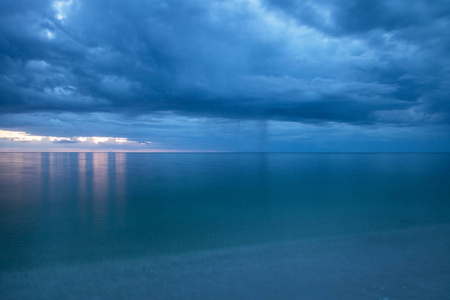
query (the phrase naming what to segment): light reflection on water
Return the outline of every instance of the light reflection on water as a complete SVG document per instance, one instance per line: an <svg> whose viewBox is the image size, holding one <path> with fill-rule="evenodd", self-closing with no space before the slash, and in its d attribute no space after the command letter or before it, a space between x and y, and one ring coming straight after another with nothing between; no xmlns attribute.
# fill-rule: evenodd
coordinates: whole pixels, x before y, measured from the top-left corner
<svg viewBox="0 0 450 300"><path fill-rule="evenodd" d="M126 193L126 154L124 153L115 153L114 157L115 161L114 168L115 166L115 193L114 193L118 206L122 206L124 204L126 196L125 191Z"/></svg>
<svg viewBox="0 0 450 300"><path fill-rule="evenodd" d="M398 228L450 221L450 187L445 183L450 182L450 155L442 154L238 154L138 154L116 153L0 153L0 270L143 255L155 255L263 242Z"/></svg>
<svg viewBox="0 0 450 300"><path fill-rule="evenodd" d="M93 187L93 204L94 214L97 215L97 220L102 219L105 215L107 208L108 201L107 197L108 187L108 153L92 153Z"/></svg>
<svg viewBox="0 0 450 300"><path fill-rule="evenodd" d="M86 203L87 197L87 162L86 153L79 153L78 156L78 187L79 199L80 203Z"/></svg>

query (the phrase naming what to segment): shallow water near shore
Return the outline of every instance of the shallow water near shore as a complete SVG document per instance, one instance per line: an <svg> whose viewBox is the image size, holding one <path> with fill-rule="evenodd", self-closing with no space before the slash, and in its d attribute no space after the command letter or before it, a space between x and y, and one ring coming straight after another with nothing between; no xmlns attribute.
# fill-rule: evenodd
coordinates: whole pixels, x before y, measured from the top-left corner
<svg viewBox="0 0 450 300"><path fill-rule="evenodd" d="M146 299L338 299L344 300L371 299L395 299L400 300L447 299L450 292L450 225L431 225L417 228L322 238L308 238L291 242L276 242L265 244L163 256L119 259L77 264L62 265L0 274L0 298L5 299L127 299L133 298Z"/></svg>
<svg viewBox="0 0 450 300"><path fill-rule="evenodd" d="M152 261L169 257L182 257L210 251L232 251L226 249L252 249L266 245L283 245L316 239L323 241L336 241L338 237L365 236L403 230L414 233L421 228L446 227L450 222L450 154L353 154L175 153L158 154L124 153L0 153L0 270L9 281L15 282L8 274L31 274L31 270L69 270L75 266L91 266L134 260ZM408 240L418 257L426 257L431 249L436 248L447 269L427 270L435 275L436 282L448 277L448 242L444 234L435 233L432 244L426 242L427 235L408 235ZM379 240L385 251L380 253L382 261L401 257L397 250L405 245L389 238ZM263 251L264 259L278 261L285 250L279 248L278 252ZM325 261L334 257L333 247L320 246ZM197 268L222 268L215 258ZM371 253L365 238L360 238L355 247ZM233 253L232 264L239 265L240 254ZM250 265L258 263L243 256L241 263ZM288 256L298 262L297 252L291 251ZM348 245L341 249L342 254L350 251L352 247ZM417 280L420 264L411 275ZM289 282L293 272L282 273ZM176 271L168 273L171 280L176 277ZM347 266L350 271L360 270L355 266ZM336 266L341 269L346 264L341 261ZM319 262L319 257L308 259Z"/></svg>

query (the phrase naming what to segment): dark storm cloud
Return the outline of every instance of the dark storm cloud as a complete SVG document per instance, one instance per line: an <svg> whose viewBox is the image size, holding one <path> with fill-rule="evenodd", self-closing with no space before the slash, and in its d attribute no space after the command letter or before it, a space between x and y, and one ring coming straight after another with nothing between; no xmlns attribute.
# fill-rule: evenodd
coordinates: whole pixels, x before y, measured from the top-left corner
<svg viewBox="0 0 450 300"><path fill-rule="evenodd" d="M449 98L442 95L448 95L450 88L449 82L450 74L450 36L444 33L450 28L450 2L443 0L428 1L424 0L370 0L366 1L350 0L343 1L331 0L309 1L265 1L269 6L294 19L298 25L311 27L321 32L325 35L341 38L351 38L365 41L369 47L375 50L384 65L380 66L375 64L366 70L371 82L394 84L398 87L390 96L394 99L409 101L428 117L448 123L449 119Z"/></svg>
<svg viewBox="0 0 450 300"><path fill-rule="evenodd" d="M363 34L373 30L393 31L398 30L403 30L410 27L421 27L432 26L437 22L448 19L450 12L450 6L447 0L370 0L363 1L353 0L319 0L314 1L308 0L304 1L286 0L277 1L265 0L272 7L280 8L285 13L295 17L298 22L310 26L318 28L331 34L339 35L356 34Z"/></svg>
<svg viewBox="0 0 450 300"><path fill-rule="evenodd" d="M359 1L355 0L287 1L105 1L43 1L0 1L0 40L0 112L12 114L49 112L58 113L114 113L132 116L162 112L172 112L180 116L260 120L274 120L315 123L336 122L359 124L395 123L403 124L449 123L450 37L445 33L450 24L450 1Z"/></svg>

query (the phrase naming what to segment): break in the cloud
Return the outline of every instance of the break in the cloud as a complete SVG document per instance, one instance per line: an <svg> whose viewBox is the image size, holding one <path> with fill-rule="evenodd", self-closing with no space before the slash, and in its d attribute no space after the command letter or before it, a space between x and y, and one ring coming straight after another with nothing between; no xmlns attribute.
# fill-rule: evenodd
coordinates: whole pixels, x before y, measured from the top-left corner
<svg viewBox="0 0 450 300"><path fill-rule="evenodd" d="M97 150L120 151L139 150L149 152L156 150L148 147L151 143L150 141L142 142L132 141L127 138L119 137L91 137L75 136L71 137L51 136L42 136L32 135L26 132L5 130L0 130L0 141L4 147L0 149L0 151L13 151L20 147L19 149L32 151L35 150L49 150L53 149L54 144L72 144L72 147L64 148L66 150L71 148L75 150L87 150L85 149Z"/></svg>
<svg viewBox="0 0 450 300"><path fill-rule="evenodd" d="M22 131L38 136L72 137L119 136L134 141L151 141L163 149L246 151L398 151L448 151L450 146L450 37L444 33L450 28L450 2L442 0L367 0L273 1L269 0L191 1L132 1L37 0L29 3L0 0L0 127L5 130Z"/></svg>

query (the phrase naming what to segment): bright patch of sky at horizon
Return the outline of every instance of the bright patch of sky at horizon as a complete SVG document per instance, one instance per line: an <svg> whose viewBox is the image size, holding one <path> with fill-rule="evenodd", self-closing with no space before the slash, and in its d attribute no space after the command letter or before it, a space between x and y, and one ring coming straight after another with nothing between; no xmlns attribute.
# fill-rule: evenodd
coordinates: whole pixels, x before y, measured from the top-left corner
<svg viewBox="0 0 450 300"><path fill-rule="evenodd" d="M292 152L423 151L450 152L450 36L446 33L450 27L450 2L443 0L323 0L311 1L275 0L185 1L104 0L18 1L0 0L0 151L285 151Z"/></svg>

